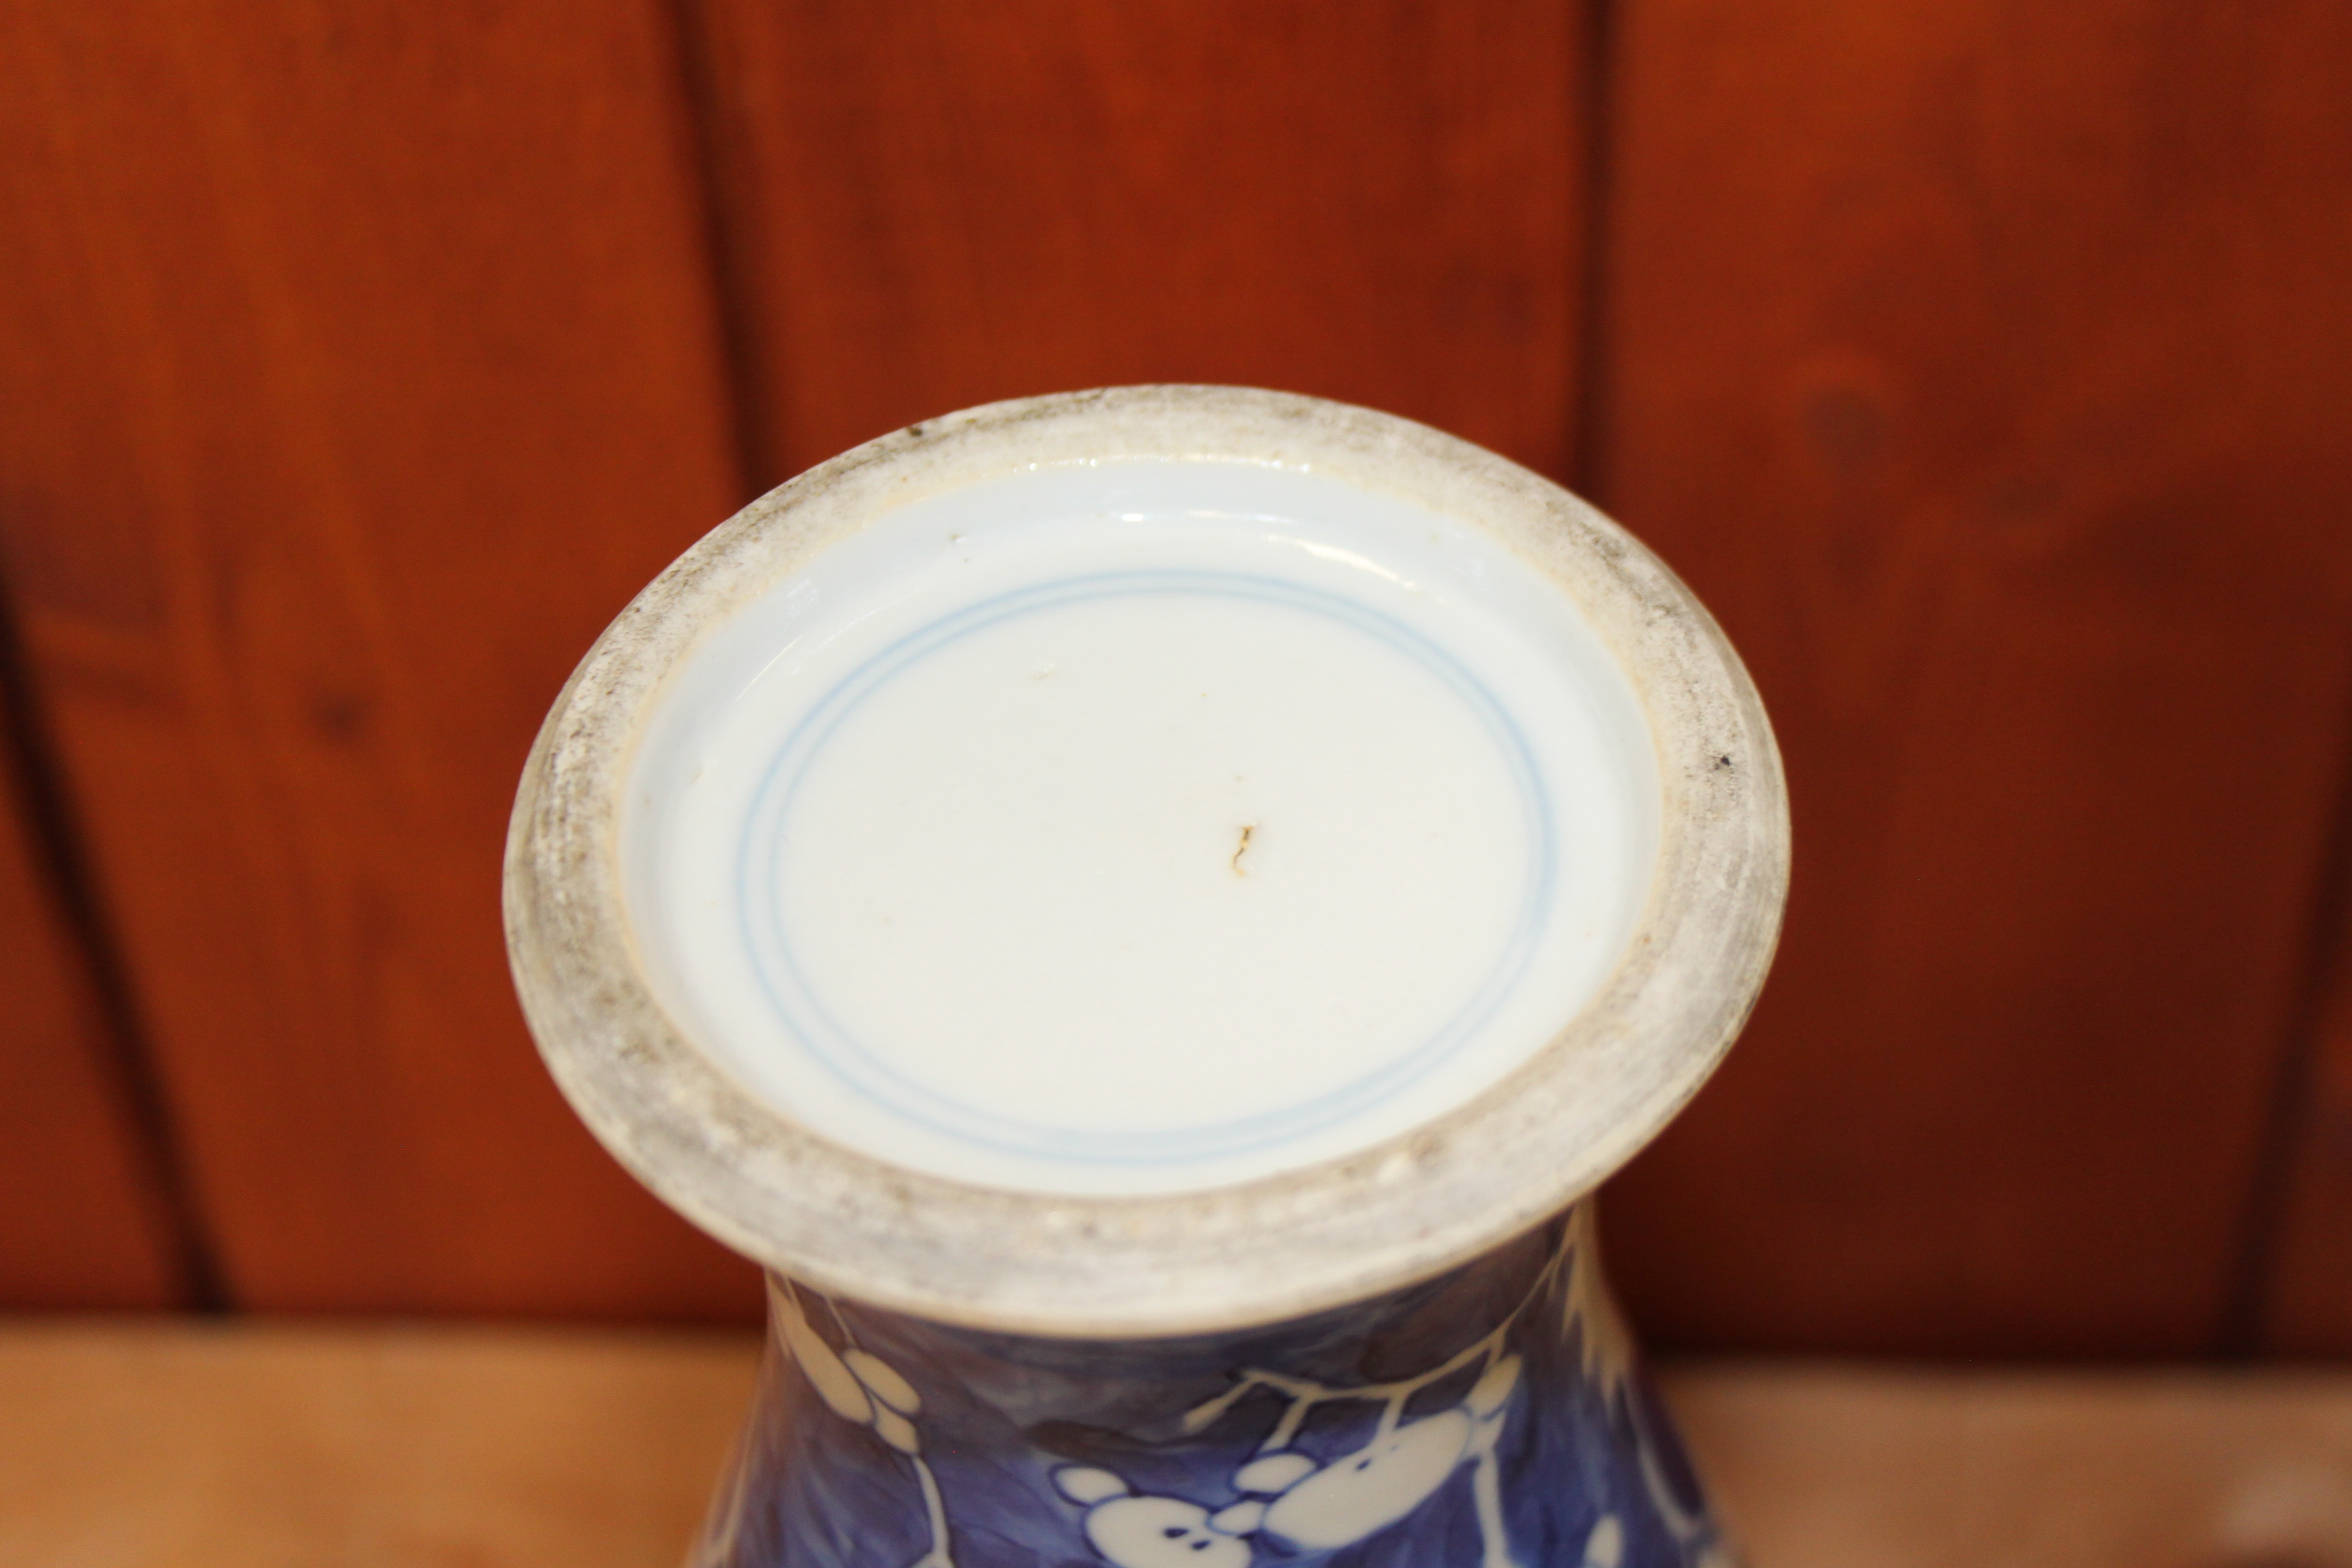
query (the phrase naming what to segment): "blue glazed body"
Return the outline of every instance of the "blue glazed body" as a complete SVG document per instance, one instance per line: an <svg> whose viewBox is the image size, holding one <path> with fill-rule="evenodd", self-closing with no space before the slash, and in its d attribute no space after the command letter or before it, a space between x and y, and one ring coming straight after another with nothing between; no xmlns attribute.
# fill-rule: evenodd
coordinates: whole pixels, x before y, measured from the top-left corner
<svg viewBox="0 0 2352 1568"><path fill-rule="evenodd" d="M1668 1422L1640 1373L1599 1271L1588 1201L1539 1231L1434 1281L1309 1319L1193 1339L1108 1342L1007 1337L892 1315L772 1278L770 1350L758 1406L693 1561L696 1568L1541 1568L1720 1568L1732 1561Z"/></svg>

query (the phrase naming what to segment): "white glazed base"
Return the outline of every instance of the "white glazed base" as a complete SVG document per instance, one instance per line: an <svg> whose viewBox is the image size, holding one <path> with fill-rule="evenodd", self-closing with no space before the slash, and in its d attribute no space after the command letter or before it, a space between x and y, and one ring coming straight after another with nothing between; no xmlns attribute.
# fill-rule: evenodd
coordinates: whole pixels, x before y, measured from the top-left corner
<svg viewBox="0 0 2352 1568"><path fill-rule="evenodd" d="M887 1164L974 1184L1069 1195L1166 1194L1243 1182L1352 1155L1457 1109L1527 1063L1608 979L1640 921L1657 855L1659 792L1652 738L1624 675L1558 587L1479 528L1323 473L1193 458L1024 468L894 506L713 628L673 677L639 747L620 831L632 926L658 996L722 1068L781 1115Z"/></svg>

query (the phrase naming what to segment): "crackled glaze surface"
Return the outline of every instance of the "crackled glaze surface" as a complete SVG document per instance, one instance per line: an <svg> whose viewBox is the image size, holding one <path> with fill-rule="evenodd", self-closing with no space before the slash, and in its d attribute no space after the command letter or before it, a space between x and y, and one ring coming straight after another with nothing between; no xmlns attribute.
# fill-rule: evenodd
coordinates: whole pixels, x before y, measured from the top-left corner
<svg viewBox="0 0 2352 1568"><path fill-rule="evenodd" d="M1349 1309L1244 1332L1165 1341L1079 1343L980 1333L874 1311L774 1278L771 1352L753 1421L693 1562L694 1568L1254 1568L1720 1568L1731 1561L1684 1455L1638 1368L1599 1271L1589 1204L1473 1265Z"/></svg>

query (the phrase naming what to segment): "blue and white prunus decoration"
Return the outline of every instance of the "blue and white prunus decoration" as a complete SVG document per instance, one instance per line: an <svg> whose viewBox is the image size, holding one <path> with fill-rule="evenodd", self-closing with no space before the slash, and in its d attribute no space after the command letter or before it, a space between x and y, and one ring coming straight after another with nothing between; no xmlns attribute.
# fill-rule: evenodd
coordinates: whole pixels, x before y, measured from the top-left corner
<svg viewBox="0 0 2352 1568"><path fill-rule="evenodd" d="M1599 1274L1589 1201L1535 1234L1436 1280L1299 1322L1184 1339L1110 1342L1032 1339L940 1325L829 1299L772 1278L771 1351L759 1404L691 1568L1520 1568L1727 1568L1732 1561Z"/></svg>

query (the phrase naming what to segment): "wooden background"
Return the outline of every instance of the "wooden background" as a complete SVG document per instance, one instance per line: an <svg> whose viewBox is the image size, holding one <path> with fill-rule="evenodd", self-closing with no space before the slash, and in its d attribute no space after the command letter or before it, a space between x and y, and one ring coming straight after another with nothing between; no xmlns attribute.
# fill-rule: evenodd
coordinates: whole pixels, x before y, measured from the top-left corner
<svg viewBox="0 0 2352 1568"><path fill-rule="evenodd" d="M845 0L0 0L0 1305L691 1320L751 1315L750 1273L646 1199L579 1132L536 1063L506 987L495 882L508 797L538 717L593 634L664 561L762 487L892 426L987 399L1131 380L1251 382L1373 404L1443 426L1580 486L1660 549L1725 620L1777 717L1794 787L1799 866L1781 964L1745 1045L1683 1121L1611 1191L1611 1244L1638 1317L1667 1346L1984 1356L2344 1356L2352 1346L2352 11L2329 0L1581 0L1167 0L858 4Z"/></svg>

